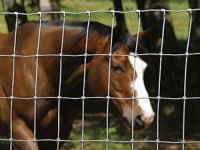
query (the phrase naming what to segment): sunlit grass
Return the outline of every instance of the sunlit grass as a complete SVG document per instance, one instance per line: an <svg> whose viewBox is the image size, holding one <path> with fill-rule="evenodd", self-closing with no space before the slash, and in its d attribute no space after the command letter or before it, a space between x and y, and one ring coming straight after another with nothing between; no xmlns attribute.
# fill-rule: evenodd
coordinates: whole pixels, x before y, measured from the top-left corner
<svg viewBox="0 0 200 150"><path fill-rule="evenodd" d="M105 150L107 146L110 150L119 150L123 149L127 150L131 150L132 145L131 140L131 132L128 132L124 126L123 127L123 123L122 119L121 119L117 117L117 118L111 115L109 118L109 123L108 134L109 140L111 140L112 141L108 143L105 141L107 137L106 126L106 118L99 117L101 118L97 120L96 119L90 120L85 120L84 132L83 139L85 140L89 140L90 141L84 142L84 148L88 150L95 150L93 149L101 150ZM70 136L70 139L76 141L80 141L82 137L82 127L81 120L77 120L73 129L73 131ZM81 142L76 142L74 143L66 143L66 146L67 144L69 150L80 150L82 145L81 146ZM135 150L139 150L139 148L144 144L135 144L134 148ZM138 135L135 135L136 139ZM95 142L91 141L95 139Z"/></svg>
<svg viewBox="0 0 200 150"><path fill-rule="evenodd" d="M5 22L4 15L0 15L0 32L2 32L6 33L7 31L7 27ZM0 12L3 12L2 6L2 2L0 2Z"/></svg>
<svg viewBox="0 0 200 150"><path fill-rule="evenodd" d="M62 0L61 3L61 9L67 12L82 12L86 11L103 10L109 10L113 9L113 5L112 0L101 0L103 1L97 0L67 0ZM174 29L176 34L179 39L184 39L187 37L188 23L189 18L187 12L183 12L179 13L171 13L172 21L173 21ZM130 13L125 15L129 30L133 35L137 32L138 18L137 14L135 13ZM91 16L91 20L96 21L98 21L108 25L111 25L112 21L112 13L92 13ZM173 9L179 10L188 8L188 4L187 1L182 2L176 1L170 1L170 8ZM136 10L137 8L135 3L131 0L123 0L123 6L125 11ZM88 17L87 14L78 14L74 15L70 14L67 14L66 17L67 20L81 20L86 21ZM0 32L7 32L7 29L3 15L1 15L0 18ZM35 14L34 16L29 16L29 20L38 20L39 16L38 18ZM2 12L2 8L0 4L0 9ZM28 8L27 11L30 12L30 8Z"/></svg>
<svg viewBox="0 0 200 150"><path fill-rule="evenodd" d="M186 39L187 37L188 32L189 18L188 12L184 11L186 12L173 12L171 13L172 21L174 26L174 30L178 39ZM188 3L187 1L180 2L178 1L174 1L170 3L170 8L176 10L181 10L185 9L185 10L189 8Z"/></svg>

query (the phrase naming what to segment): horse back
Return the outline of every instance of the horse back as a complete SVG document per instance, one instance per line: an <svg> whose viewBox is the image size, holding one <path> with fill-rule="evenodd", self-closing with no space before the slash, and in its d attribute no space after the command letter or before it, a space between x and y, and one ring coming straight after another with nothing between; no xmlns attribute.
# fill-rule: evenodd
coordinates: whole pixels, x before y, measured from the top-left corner
<svg viewBox="0 0 200 150"><path fill-rule="evenodd" d="M0 33L0 43L4 38L5 40L6 34L4 33Z"/></svg>
<svg viewBox="0 0 200 150"><path fill-rule="evenodd" d="M7 38L7 34L3 33L0 33L0 51L6 44L5 42Z"/></svg>

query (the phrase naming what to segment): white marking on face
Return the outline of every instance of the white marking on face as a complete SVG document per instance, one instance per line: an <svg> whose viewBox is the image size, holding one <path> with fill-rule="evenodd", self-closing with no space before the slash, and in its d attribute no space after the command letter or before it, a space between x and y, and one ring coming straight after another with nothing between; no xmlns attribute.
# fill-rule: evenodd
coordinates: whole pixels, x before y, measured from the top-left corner
<svg viewBox="0 0 200 150"><path fill-rule="evenodd" d="M134 69L136 75L137 75L135 79L131 84L131 89L132 87L133 91L136 91L136 96L138 103L139 107L141 108L142 112L139 112L142 114L135 114L135 116L140 115L142 116L142 120L146 122L152 122L155 114L152 108L149 98L149 96L144 84L144 72L147 66L146 62L145 62L141 59L138 57L133 57L134 53L131 52L129 58L131 64Z"/></svg>

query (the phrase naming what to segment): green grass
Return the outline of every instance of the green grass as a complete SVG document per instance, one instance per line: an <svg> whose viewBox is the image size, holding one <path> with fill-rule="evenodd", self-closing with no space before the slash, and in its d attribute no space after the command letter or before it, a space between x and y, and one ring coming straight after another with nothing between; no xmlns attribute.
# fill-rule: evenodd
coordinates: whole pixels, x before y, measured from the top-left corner
<svg viewBox="0 0 200 150"><path fill-rule="evenodd" d="M113 9L113 5L112 0L103 0L105 1L97 0L85 0L81 1L77 0L74 0L72 4L70 0L65 0L61 2L62 8L62 9L66 11L79 12L86 11L86 10L90 11L99 10L109 10ZM96 21L98 21L108 25L111 25L112 23L112 13L92 13L91 16L91 20ZM137 15L136 13L126 14L126 19L129 26L129 28L132 33L136 33L137 29ZM124 10L128 11L132 10L136 10L136 6L135 3L129 0L125 0L124 3ZM70 19L81 19L85 20L87 19L87 15L68 15L67 17Z"/></svg>
<svg viewBox="0 0 200 150"><path fill-rule="evenodd" d="M109 126L108 130L109 140L114 141L127 141L123 143L117 142L111 142L107 144L106 144L105 140L107 136L106 133L106 118L104 117L99 117L100 119L93 118L92 120L85 120L84 133L84 139L87 140L99 140L94 142L89 141L84 143L84 148L88 150L95 150L93 149L100 150L104 150L108 146L110 150L120 150L122 149L127 150L131 150L132 145L130 141L131 141L131 132L127 130L123 123L123 122L122 118L111 115L110 114L109 121ZM77 141L81 139L82 127L81 120L76 120L73 130L69 139ZM67 146L69 150L80 150L81 148L81 144L80 142L76 142L74 143L66 143L65 146ZM134 134L135 139L139 140L140 139L144 139L148 140L149 138L147 134L143 132L139 132ZM134 150L138 150L144 146L144 142L139 144L134 144Z"/></svg>
<svg viewBox="0 0 200 150"><path fill-rule="evenodd" d="M2 32L6 33L7 31L7 27L5 22L4 17L3 15L0 15L0 32ZM2 2L0 2L0 12L2 12Z"/></svg>
<svg viewBox="0 0 200 150"><path fill-rule="evenodd" d="M172 14L171 12L172 22L173 22L174 30L178 39L185 39L187 38L188 30L189 20L189 16L187 12L173 12ZM177 1L174 1L170 3L170 8L172 9L179 10L184 9L188 9L189 7L187 1L181 2L181 3Z"/></svg>
<svg viewBox="0 0 200 150"><path fill-rule="evenodd" d="M80 12L90 10L88 11L101 10L108 10L113 9L113 5L112 0L62 0L61 3L61 9L65 11ZM189 21L188 15L185 11L181 13L171 13L172 19L176 34L179 39L184 39L187 37L188 23L188 19ZM112 14L110 13L92 13L91 18L91 20L98 21L108 25L111 25L112 21ZM126 19L130 32L133 34L137 32L137 27L138 23L137 14L135 13L129 13L131 14L126 14ZM170 8L178 10L183 9L187 9L188 5L187 1L180 2L178 1L170 1ZM131 0L123 0L123 4L124 8L125 11L136 10L137 8L135 4L136 3ZM72 15L68 14L65 19L83 20L87 20L87 16L86 14ZM7 29L4 18L1 14L0 16L0 32L7 32ZM35 16L30 16L29 19L32 20L36 20L39 18ZM30 8L29 7L26 11L31 12ZM2 11L2 8L0 3L0 11Z"/></svg>

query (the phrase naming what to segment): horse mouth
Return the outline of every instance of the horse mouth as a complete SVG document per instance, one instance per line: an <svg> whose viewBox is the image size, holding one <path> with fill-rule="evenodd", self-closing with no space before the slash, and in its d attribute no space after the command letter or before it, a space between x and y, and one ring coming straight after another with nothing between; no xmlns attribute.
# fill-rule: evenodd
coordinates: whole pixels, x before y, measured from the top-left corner
<svg viewBox="0 0 200 150"><path fill-rule="evenodd" d="M141 130L145 128L145 123L142 121L141 116L136 116L138 117L134 118L133 122L133 126L134 130ZM123 117L125 121L125 123L129 126L127 127L132 128L132 121L129 121L127 118Z"/></svg>

